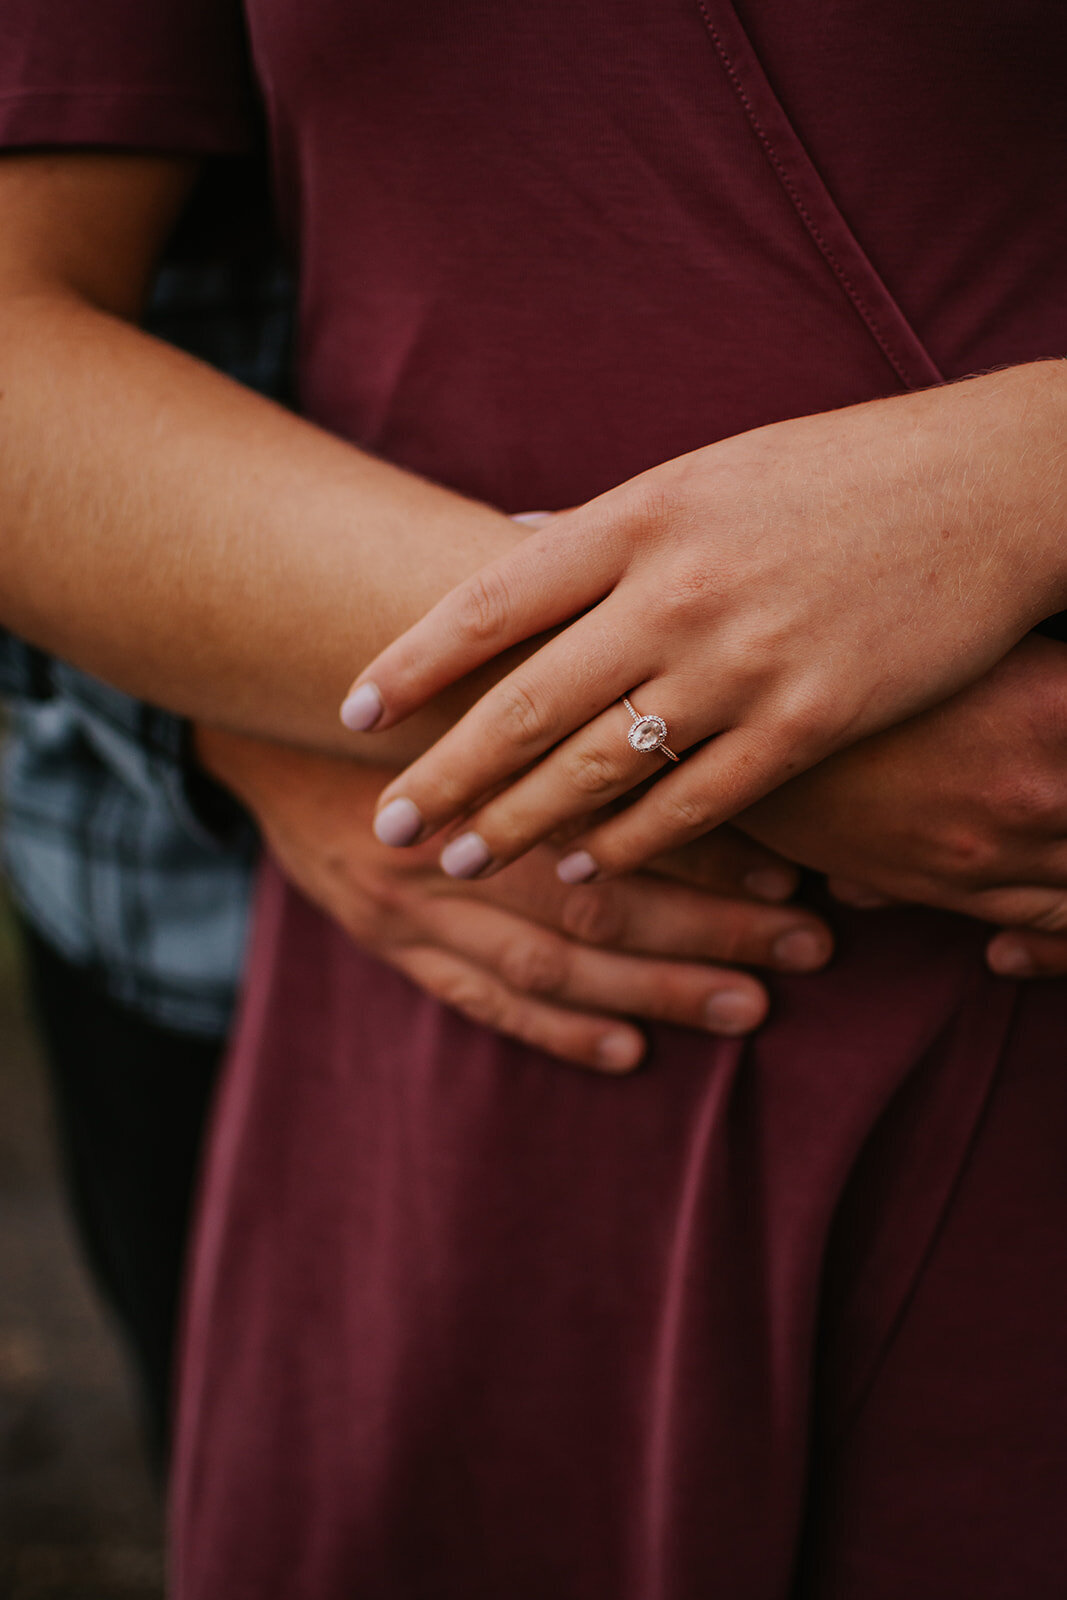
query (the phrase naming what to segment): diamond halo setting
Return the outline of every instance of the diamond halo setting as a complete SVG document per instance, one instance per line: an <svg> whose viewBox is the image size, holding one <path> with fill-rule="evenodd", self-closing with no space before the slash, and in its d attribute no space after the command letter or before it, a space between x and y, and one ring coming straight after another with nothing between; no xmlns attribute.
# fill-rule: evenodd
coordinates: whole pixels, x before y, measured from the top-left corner
<svg viewBox="0 0 1067 1600"><path fill-rule="evenodd" d="M629 700L624 697L623 704L631 715L632 723L627 735L630 746L638 753L651 754L660 751L672 761L677 762L679 758L667 747L666 742L668 730L665 720L657 715L643 715L637 712Z"/></svg>

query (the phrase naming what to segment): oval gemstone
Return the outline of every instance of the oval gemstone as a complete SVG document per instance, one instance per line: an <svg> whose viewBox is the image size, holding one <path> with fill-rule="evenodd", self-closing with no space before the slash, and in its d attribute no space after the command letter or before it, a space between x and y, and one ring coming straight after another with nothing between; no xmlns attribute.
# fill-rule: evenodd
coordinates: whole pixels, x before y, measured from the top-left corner
<svg viewBox="0 0 1067 1600"><path fill-rule="evenodd" d="M659 717L643 717L633 725L629 735L631 745L638 751L647 752L655 750L663 742L666 732L665 725Z"/></svg>

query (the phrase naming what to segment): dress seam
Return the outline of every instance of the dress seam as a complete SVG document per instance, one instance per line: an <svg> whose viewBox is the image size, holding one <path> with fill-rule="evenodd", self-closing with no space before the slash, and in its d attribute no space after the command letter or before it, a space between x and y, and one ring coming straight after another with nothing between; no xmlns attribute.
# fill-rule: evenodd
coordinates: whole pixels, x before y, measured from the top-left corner
<svg viewBox="0 0 1067 1600"><path fill-rule="evenodd" d="M868 304L842 264L809 209L764 126L716 26L712 19L705 0L695 1L720 62L741 104L750 125L793 207L815 245L837 279L889 365L907 390L913 390L916 386Z"/></svg>

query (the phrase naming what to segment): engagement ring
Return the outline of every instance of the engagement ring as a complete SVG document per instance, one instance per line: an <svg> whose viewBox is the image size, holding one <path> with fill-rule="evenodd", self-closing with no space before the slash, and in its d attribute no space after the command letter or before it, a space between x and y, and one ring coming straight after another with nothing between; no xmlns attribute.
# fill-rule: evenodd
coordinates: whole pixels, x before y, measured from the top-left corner
<svg viewBox="0 0 1067 1600"><path fill-rule="evenodd" d="M633 719L632 725L627 734L629 743L634 750L640 753L652 753L659 751L673 762L678 762L680 758L666 746L667 726L664 719L656 715L642 715L637 712L628 698L623 697L623 703Z"/></svg>

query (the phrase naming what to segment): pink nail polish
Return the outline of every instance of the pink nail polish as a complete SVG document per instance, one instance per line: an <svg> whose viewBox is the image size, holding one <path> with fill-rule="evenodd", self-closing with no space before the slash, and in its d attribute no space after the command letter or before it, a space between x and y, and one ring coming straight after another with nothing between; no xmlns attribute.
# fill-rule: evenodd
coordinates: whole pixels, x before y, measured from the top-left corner
<svg viewBox="0 0 1067 1600"><path fill-rule="evenodd" d="M784 968L801 971L811 970L823 964L829 953L827 939L811 928L793 928L778 937L773 946L774 957Z"/></svg>
<svg viewBox="0 0 1067 1600"><path fill-rule="evenodd" d="M705 1024L711 1031L727 1035L734 1035L750 1031L758 1022L761 1008L755 997L745 992L727 990L710 997L705 1006Z"/></svg>
<svg viewBox="0 0 1067 1600"><path fill-rule="evenodd" d="M1035 969L1033 961L1025 944L1017 938L1006 934L995 939L989 947L989 961L994 971L1002 975L1020 977L1033 975Z"/></svg>
<svg viewBox="0 0 1067 1600"><path fill-rule="evenodd" d="M536 511L512 515L511 520L517 523L537 528L552 520L554 514L549 512Z"/></svg>
<svg viewBox="0 0 1067 1600"><path fill-rule="evenodd" d="M783 868L763 867L750 871L744 879L744 887L757 898L772 902L777 902L789 899L796 887L796 875Z"/></svg>
<svg viewBox="0 0 1067 1600"><path fill-rule="evenodd" d="M489 847L479 834L472 831L463 834L449 842L442 851L439 860L442 870L451 877L462 879L473 877L489 864L491 857Z"/></svg>
<svg viewBox="0 0 1067 1600"><path fill-rule="evenodd" d="M408 798L400 797L388 803L376 817L373 824L374 834L380 842L392 847L402 847L412 844L422 830L423 820L417 807Z"/></svg>
<svg viewBox="0 0 1067 1600"><path fill-rule="evenodd" d="M365 683L352 691L340 707L340 717L343 724L352 731L358 732L370 731L380 719L384 708L380 692L374 683Z"/></svg>
<svg viewBox="0 0 1067 1600"><path fill-rule="evenodd" d="M644 1052L643 1041L626 1032L617 1032L603 1036L597 1046L597 1059L604 1069L611 1072L627 1072L637 1066Z"/></svg>
<svg viewBox="0 0 1067 1600"><path fill-rule="evenodd" d="M578 850L564 857L558 862L556 870L558 878L565 884L576 884L584 882L593 877L599 869L597 863L590 853L584 850Z"/></svg>

